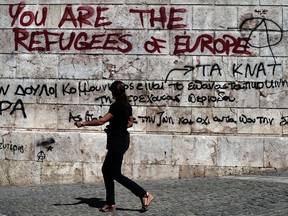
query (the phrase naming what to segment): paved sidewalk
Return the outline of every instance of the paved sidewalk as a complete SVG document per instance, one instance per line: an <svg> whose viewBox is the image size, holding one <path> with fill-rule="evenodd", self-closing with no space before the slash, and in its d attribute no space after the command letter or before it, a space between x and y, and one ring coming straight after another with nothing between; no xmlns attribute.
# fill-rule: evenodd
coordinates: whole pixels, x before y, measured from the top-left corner
<svg viewBox="0 0 288 216"><path fill-rule="evenodd" d="M116 189L117 211L112 215L130 215L181 216L205 215L210 216L231 216L235 215L239 216L258 215L273 216L288 215L288 172L286 170L266 173L261 173L261 176L248 175L240 176L197 178L189 180L168 180L146 181L138 181L142 186L153 193L155 197L147 213L139 213L141 205L139 199L120 185L116 183ZM5 187L0 188L0 216L78 216L101 215L111 215L111 213L102 213L98 211L98 207L102 206L105 195L104 183L99 183L91 185L65 185L43 186Z"/></svg>

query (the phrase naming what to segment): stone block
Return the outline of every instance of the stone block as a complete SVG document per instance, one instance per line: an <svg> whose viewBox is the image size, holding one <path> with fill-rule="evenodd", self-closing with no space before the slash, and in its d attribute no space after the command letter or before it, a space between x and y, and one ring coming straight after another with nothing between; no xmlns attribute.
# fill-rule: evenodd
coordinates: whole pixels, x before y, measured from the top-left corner
<svg viewBox="0 0 288 216"><path fill-rule="evenodd" d="M132 35L132 36L128 38L130 43L132 47L131 51L129 51L129 54L138 55L146 55L150 54L159 55L168 55L170 50L169 49L169 45L170 35L168 31L158 30L146 30L145 31L141 30L127 30L122 33L125 34ZM162 48L157 49L156 50L154 46L148 46L156 40L154 39L161 40L161 42L158 42L161 47ZM112 52L108 53L106 54L112 54Z"/></svg>
<svg viewBox="0 0 288 216"><path fill-rule="evenodd" d="M40 78L44 79L44 78L48 79L49 78L54 79L58 77L58 71L59 57L58 55L48 54L21 54L17 55L17 72L16 74L17 78L31 78L29 79L35 78L39 79ZM47 84L47 82L43 82L43 80L34 80L33 84L38 84L38 81L39 82L43 84Z"/></svg>
<svg viewBox="0 0 288 216"><path fill-rule="evenodd" d="M3 83L1 87L5 89L3 90L8 92L3 96L9 97L9 101L13 103L14 103L18 100L20 100L24 103L36 103L36 96L38 92L38 95L40 91L40 87L37 92L37 84L35 84L35 80L31 79L15 79L11 80L2 80ZM43 85L43 81L39 81L42 83Z"/></svg>
<svg viewBox="0 0 288 216"><path fill-rule="evenodd" d="M11 21L9 13L9 5L3 5L2 7L1 5L0 13L1 11L0 22L0 28L3 29L8 28L6 27L11 26Z"/></svg>
<svg viewBox="0 0 288 216"><path fill-rule="evenodd" d="M98 56L97 57L93 56L81 55L61 55L59 58L59 78L78 79L87 79L87 77L90 79L101 79L102 77L103 66L102 62L102 58Z"/></svg>
<svg viewBox="0 0 288 216"><path fill-rule="evenodd" d="M31 132L15 132L1 131L0 136L0 159L10 160L21 161L33 161L34 159L35 150L34 141L34 134Z"/></svg>
<svg viewBox="0 0 288 216"><path fill-rule="evenodd" d="M286 101L287 95L285 88L280 87L279 89L275 89L273 92L265 91L265 89L262 93L261 91L260 104L261 107L269 109L275 112L275 115L279 115L282 110L283 109L287 108L288 104L287 99ZM277 83L281 83L281 80L280 82Z"/></svg>
<svg viewBox="0 0 288 216"><path fill-rule="evenodd" d="M236 110L232 109L224 108L192 108L192 119L194 123L192 126L192 133L208 133L210 134L215 133L220 134L218 133L225 134L236 134L237 132L237 114Z"/></svg>
<svg viewBox="0 0 288 216"><path fill-rule="evenodd" d="M105 29L142 29L147 28L147 23L148 21L147 16L144 16L143 23L144 26L142 26L140 15L138 13L134 13L130 12L130 9L144 10L148 10L146 5L137 5L137 7L129 5L128 6L124 5L109 5L108 7L109 9L105 12L101 12L107 17L106 22L109 20L112 24L106 27L108 28Z"/></svg>
<svg viewBox="0 0 288 216"><path fill-rule="evenodd" d="M188 71L188 67L186 66L193 67L191 57L185 56L173 56L169 55L171 56L160 56L156 58L154 57L147 57L148 63L148 71L145 72L148 80L161 80L166 82L167 81L174 81L174 83L181 80L181 82L185 80L189 82L192 78L192 72L185 74L186 71ZM187 70L185 70L185 67L187 67Z"/></svg>
<svg viewBox="0 0 288 216"><path fill-rule="evenodd" d="M112 82L113 81L101 80L83 80L78 83L79 99L80 104L81 103L88 104L96 105L94 104L105 105L109 105L113 101L111 92L108 90L109 86Z"/></svg>
<svg viewBox="0 0 288 216"><path fill-rule="evenodd" d="M22 106L18 106L17 114L15 111L15 123L17 128L23 128L30 129L28 128L49 129L55 129L57 126L57 109L55 105L44 104L42 105L36 103L34 104L24 104L24 109L22 109L23 107ZM26 114L26 119L25 117Z"/></svg>
<svg viewBox="0 0 288 216"><path fill-rule="evenodd" d="M272 109L239 109L238 112L238 121L237 125L238 129L238 134L273 134L278 135L282 134L282 128L279 123L279 121L281 118L281 112L280 110Z"/></svg>
<svg viewBox="0 0 288 216"><path fill-rule="evenodd" d="M8 186L10 185L9 172L9 165L10 165L8 160L5 160L0 157L1 161L0 159L0 184L1 188L3 186Z"/></svg>
<svg viewBox="0 0 288 216"><path fill-rule="evenodd" d="M14 53L15 44L13 39L14 37L12 31L7 29L1 29L0 32L1 35L0 40L0 44L5 44L5 46L2 46L1 49L1 54L6 54L11 55L9 54Z"/></svg>
<svg viewBox="0 0 288 216"><path fill-rule="evenodd" d="M214 4L214 0L195 0L191 1L183 0L171 0L171 4L175 4L175 5L179 4L190 5L212 5Z"/></svg>
<svg viewBox="0 0 288 216"><path fill-rule="evenodd" d="M7 175L9 179L9 185L11 186L16 185L14 186L27 185L31 185L40 184L40 171L41 173L40 163L33 161L11 161L13 160L9 161L9 167Z"/></svg>
<svg viewBox="0 0 288 216"><path fill-rule="evenodd" d="M152 165L138 164L134 164L133 167L133 179L149 180L170 179L178 179L179 177L179 168L178 166L164 165Z"/></svg>
<svg viewBox="0 0 288 216"><path fill-rule="evenodd" d="M0 65L1 71L0 78L13 78L16 76L16 56L12 54L0 54ZM7 81L9 80L3 79L3 82L2 79L0 81L0 86L4 87L3 86L3 84L7 84ZM2 97L2 93L0 96ZM5 87L4 89L6 89ZM1 17L0 19L1 20ZM1 24L1 21L0 22Z"/></svg>
<svg viewBox="0 0 288 216"><path fill-rule="evenodd" d="M286 168L288 165L287 158L288 154L287 141L287 137L266 137L264 141L264 167L275 168Z"/></svg>
<svg viewBox="0 0 288 216"><path fill-rule="evenodd" d="M36 147L35 152L35 160L42 162L69 162L74 163L79 162L80 156L81 155L80 150L80 139L78 133L69 133L65 132L61 133L51 133L45 132L47 133L39 133L35 134L35 143Z"/></svg>
<svg viewBox="0 0 288 216"><path fill-rule="evenodd" d="M103 56L103 65L104 69L103 73L103 77L108 79L119 79L121 80L129 78L130 82L133 82L133 80L145 80L148 70L148 63L149 57L147 56L132 56L128 55L124 56L112 55L107 55Z"/></svg>
<svg viewBox="0 0 288 216"><path fill-rule="evenodd" d="M61 80L60 78L57 82L58 88L58 96L57 94L58 102L57 100L58 105L65 104L79 104L80 99L78 87L79 86L79 82L76 80Z"/></svg>
<svg viewBox="0 0 288 216"><path fill-rule="evenodd" d="M226 166L234 167L232 166L249 167L263 167L263 163L264 159L263 156L264 148L263 143L264 139L259 137L219 137L217 141L217 166L221 167Z"/></svg>
<svg viewBox="0 0 288 216"><path fill-rule="evenodd" d="M171 165L172 149L172 138L171 136L159 135L153 135L151 134L147 140L147 136L138 134L139 135L131 135L130 139L131 141L131 145L130 149L133 156L128 162L128 160L125 162L129 163L147 165Z"/></svg>
<svg viewBox="0 0 288 216"><path fill-rule="evenodd" d="M215 6L194 6L193 9L193 29L217 30L226 29L233 27L237 27L237 7L221 6L215 8ZM225 14L225 16L220 16L219 18L219 14ZM229 19L226 18L229 17Z"/></svg>
<svg viewBox="0 0 288 216"><path fill-rule="evenodd" d="M251 91L256 89L255 88L251 88L257 83L254 82L259 82L259 88L261 91L264 89L261 84L263 82L272 80L276 79L276 80L285 78L284 77L283 62L284 58L277 58L276 60L270 57L240 57L242 58L238 58L237 62L235 62L234 71L235 76L237 76L237 80L240 81L245 81L250 83L250 87L249 85L247 85L247 89Z"/></svg>
<svg viewBox="0 0 288 216"><path fill-rule="evenodd" d="M101 168L102 170L102 163L94 163L92 162L86 163L84 161L83 166L83 183L86 184L98 182L103 182L103 178Z"/></svg>
<svg viewBox="0 0 288 216"><path fill-rule="evenodd" d="M204 170L205 174L205 177L221 176L225 176L226 174L227 169L226 167L214 166L206 166Z"/></svg>
<svg viewBox="0 0 288 216"><path fill-rule="evenodd" d="M170 3L170 1L168 0L142 0L141 2L137 0L124 0L126 4L141 4L139 5L146 4L162 4L166 5Z"/></svg>
<svg viewBox="0 0 288 216"><path fill-rule="evenodd" d="M41 184L78 184L83 182L83 167L81 163L75 163L55 162L46 162L42 163L38 163L41 164Z"/></svg>
<svg viewBox="0 0 288 216"><path fill-rule="evenodd" d="M101 116L103 116L107 112L103 112L104 108L99 106L94 105L94 106L90 105L86 106L85 105L81 106L77 105L73 106L63 105L62 106L58 106L58 129L66 129L82 131L99 131L103 130L106 126L106 124L102 126L94 127L86 127L78 128L74 125L75 121L91 121L95 118L98 118L97 119Z"/></svg>
<svg viewBox="0 0 288 216"><path fill-rule="evenodd" d="M146 118L147 124L147 132L160 132L160 131L184 133L190 133L191 131L191 108L180 108L172 107L168 108L164 107L151 107L147 108L147 114Z"/></svg>
<svg viewBox="0 0 288 216"><path fill-rule="evenodd" d="M106 149L107 137L106 133L81 133L80 136L80 149L81 155L79 159L82 162L86 162L86 163L90 162L95 163L103 163L106 155L107 150Z"/></svg>
<svg viewBox="0 0 288 216"><path fill-rule="evenodd" d="M133 112L133 114L134 122L132 127L127 130L132 133L137 132L142 132L142 133L146 131L146 120L141 117L147 116L146 115L146 107L132 106Z"/></svg>
<svg viewBox="0 0 288 216"><path fill-rule="evenodd" d="M240 6L245 5L257 5L259 4L258 0L215 0L215 4L218 5L242 5Z"/></svg>
<svg viewBox="0 0 288 216"><path fill-rule="evenodd" d="M200 177L205 177L204 166L198 166L184 165L180 165L179 168L179 178L182 179L188 179Z"/></svg>
<svg viewBox="0 0 288 216"><path fill-rule="evenodd" d="M193 65L195 68L193 71L193 75L192 79L195 80L206 81L213 81L217 82L230 81L234 81L235 79L232 72L233 72L233 63L237 61L237 58L233 56L226 57L224 56L194 56L193 59Z"/></svg>
<svg viewBox="0 0 288 216"><path fill-rule="evenodd" d="M199 136L174 136L172 140L172 164L186 166L184 165L205 166L214 165L217 160L217 137Z"/></svg>
<svg viewBox="0 0 288 216"><path fill-rule="evenodd" d="M260 0L260 5L266 6L271 5L269 6L273 6L280 5L278 6L282 5L280 6L288 5L288 2L284 1L286 0Z"/></svg>

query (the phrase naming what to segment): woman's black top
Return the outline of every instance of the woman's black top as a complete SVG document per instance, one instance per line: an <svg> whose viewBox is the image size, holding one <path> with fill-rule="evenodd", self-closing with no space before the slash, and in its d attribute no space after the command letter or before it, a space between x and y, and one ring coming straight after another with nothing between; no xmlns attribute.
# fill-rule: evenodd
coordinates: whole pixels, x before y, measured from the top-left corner
<svg viewBox="0 0 288 216"><path fill-rule="evenodd" d="M130 104L125 105L121 103L117 102L115 102L110 106L109 110L109 114L110 112L113 116L113 117L110 121L109 126L109 130L108 128L109 133L114 134L126 134L128 133L127 128L128 120L131 115L132 117L132 108Z"/></svg>

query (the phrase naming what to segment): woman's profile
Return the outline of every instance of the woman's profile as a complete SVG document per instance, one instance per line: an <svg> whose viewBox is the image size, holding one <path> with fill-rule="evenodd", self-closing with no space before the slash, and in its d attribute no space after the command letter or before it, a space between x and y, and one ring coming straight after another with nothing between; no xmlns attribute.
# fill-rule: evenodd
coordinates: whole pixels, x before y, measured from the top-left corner
<svg viewBox="0 0 288 216"><path fill-rule="evenodd" d="M143 189L142 187L121 173L122 163L124 154L128 150L130 141L130 134L126 129L133 126L132 106L130 104L125 91L125 84L121 81L114 81L109 88L115 101L110 105L108 113L96 120L83 122L78 121L74 124L78 127L89 126L99 126L109 122L109 124L105 130L107 134L107 153L102 167L102 171L106 190L106 200L105 204L102 208L98 209L103 212L114 212L116 209L114 180L115 180L128 189L136 196L139 197L142 205L141 212L148 211L148 207L153 198L152 194Z"/></svg>

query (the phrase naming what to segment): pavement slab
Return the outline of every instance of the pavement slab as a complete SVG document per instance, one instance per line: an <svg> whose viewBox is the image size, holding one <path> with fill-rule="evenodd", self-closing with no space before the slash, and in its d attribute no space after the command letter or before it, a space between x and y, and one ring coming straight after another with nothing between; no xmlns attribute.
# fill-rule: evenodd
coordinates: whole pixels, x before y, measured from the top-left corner
<svg viewBox="0 0 288 216"><path fill-rule="evenodd" d="M188 180L158 180L136 181L142 186L153 194L155 198L149 207L148 211L144 213L140 213L141 203L139 198L135 197L132 193L122 186L116 183L116 202L117 208L115 213L105 213L99 212L98 208L104 204L105 192L104 184L100 182L93 184L55 185L41 185L10 187L0 187L0 216L70 216L111 215L123 215L127 216L131 215L184 216L221 216L248 216L253 215L274 216L288 215L288 177L287 172L272 172L259 175L229 176L223 177L216 177L196 178Z"/></svg>

